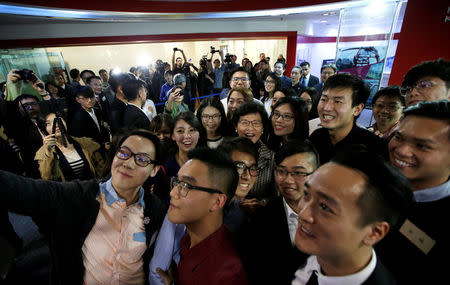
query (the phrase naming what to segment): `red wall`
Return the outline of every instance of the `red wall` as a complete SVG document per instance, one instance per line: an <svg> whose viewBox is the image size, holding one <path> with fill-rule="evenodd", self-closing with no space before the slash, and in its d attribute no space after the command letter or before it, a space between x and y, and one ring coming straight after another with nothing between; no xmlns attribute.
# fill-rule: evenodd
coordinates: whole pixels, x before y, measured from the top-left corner
<svg viewBox="0 0 450 285"><path fill-rule="evenodd" d="M425 60L434 60L440 57L450 60L450 13L447 14L450 4L449 0L409 0L407 4L402 30L399 36L399 41L389 83L400 85L405 74L411 67ZM446 15L449 19L445 23Z"/></svg>

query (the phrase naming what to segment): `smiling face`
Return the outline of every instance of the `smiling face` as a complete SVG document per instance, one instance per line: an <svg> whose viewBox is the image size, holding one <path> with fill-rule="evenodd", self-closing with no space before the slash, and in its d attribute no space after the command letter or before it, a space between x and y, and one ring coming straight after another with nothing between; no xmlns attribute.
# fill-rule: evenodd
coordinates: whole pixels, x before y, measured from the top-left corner
<svg viewBox="0 0 450 285"><path fill-rule="evenodd" d="M218 129L220 126L221 120L221 116L220 112L217 108L210 106L208 106L203 109L203 111L201 115L202 124L208 133L215 133Z"/></svg>
<svg viewBox="0 0 450 285"><path fill-rule="evenodd" d="M96 101L94 96L92 97L77 96L76 99L76 101L80 104L83 109L87 110L91 110L94 106Z"/></svg>
<svg viewBox="0 0 450 285"><path fill-rule="evenodd" d="M281 63L275 63L274 67L274 71L278 76L282 76L284 71L283 64Z"/></svg>
<svg viewBox="0 0 450 285"><path fill-rule="evenodd" d="M386 96L380 96L374 104L372 109L373 115L378 125L384 126L389 128L396 124L400 119L402 115L402 104L398 98L393 98Z"/></svg>
<svg viewBox="0 0 450 285"><path fill-rule="evenodd" d="M180 88L176 88L173 90L174 96L175 94L174 98L174 102L180 103L183 102L184 94L183 96L182 89Z"/></svg>
<svg viewBox="0 0 450 285"><path fill-rule="evenodd" d="M275 79L270 76L267 76L266 81L265 79L264 84L266 92L271 93L275 90L275 85L276 87L275 81L276 83Z"/></svg>
<svg viewBox="0 0 450 285"><path fill-rule="evenodd" d="M406 94L405 102L407 107L411 106L418 103L422 101L433 101L445 99L450 99L450 90L446 86L446 82L438 77L426 76L427 77L420 78L417 82L425 81L431 83L431 87L423 88L419 89L415 88L410 92Z"/></svg>
<svg viewBox="0 0 450 285"><path fill-rule="evenodd" d="M285 198L286 202L290 204L294 203L295 205L299 202L302 195L304 191L304 184L307 176L298 175L298 177L294 177L290 174L286 175L285 177L278 175L276 170L275 173L275 180L279 193ZM314 171L315 167L315 159L313 154L309 153L299 153L286 157L276 168L290 172L306 173L310 173Z"/></svg>
<svg viewBox="0 0 450 285"><path fill-rule="evenodd" d="M330 67L328 67L324 68L321 72L321 79L323 83L325 83L327 79L331 76L335 74L335 73L334 69Z"/></svg>
<svg viewBox="0 0 450 285"><path fill-rule="evenodd" d="M284 104L280 105L273 111L271 120L274 132L276 136L286 136L290 134L294 131L295 127L295 121L294 114L291 108L290 104ZM286 120L282 118L283 115L291 117L291 118Z"/></svg>
<svg viewBox="0 0 450 285"><path fill-rule="evenodd" d="M450 126L446 121L410 115L401 121L389 144L390 161L406 176L411 183L414 190L420 190L437 186L447 181L450 174L450 144L449 140Z"/></svg>
<svg viewBox="0 0 450 285"><path fill-rule="evenodd" d="M123 160L115 156L112 163L111 168L112 184L114 188L119 194L138 190L143 184L149 176L155 176L159 168L152 164L150 164L145 167L137 166L132 156L127 160ZM151 159L155 159L155 148L153 143L149 139L139 136L130 136L120 145L126 147L136 154L144 154L149 155Z"/></svg>
<svg viewBox="0 0 450 285"><path fill-rule="evenodd" d="M99 95L102 91L102 83L100 79L94 78L93 78L88 85L89 85L96 95Z"/></svg>
<svg viewBox="0 0 450 285"><path fill-rule="evenodd" d="M196 147L199 137L199 131L193 127L183 120L178 120L175 124L174 130L172 136L172 138L176 143L179 149L179 151L186 152Z"/></svg>
<svg viewBox="0 0 450 285"><path fill-rule="evenodd" d="M238 71L233 74L229 82L231 88L233 88L240 87L249 89L251 84L251 82L249 78L247 73L243 71Z"/></svg>
<svg viewBox="0 0 450 285"><path fill-rule="evenodd" d="M237 198L241 199L245 198L245 197L252 188L257 179L257 176L251 176L247 170L240 175L238 184L235 195ZM234 162L243 162L248 167L253 167L257 166L256 161L254 157L248 153L243 152L239 151L232 151L231 157Z"/></svg>
<svg viewBox="0 0 450 285"><path fill-rule="evenodd" d="M237 129L236 129L239 137L245 137L249 139L254 143L258 142L258 141L261 137L263 130L263 125L261 115L258 113L252 113L240 117L237 125Z"/></svg>
<svg viewBox="0 0 450 285"><path fill-rule="evenodd" d="M244 95L237 91L234 91L230 94L227 107L228 111L229 114L230 112L230 115L234 115L233 114L237 108L245 103L244 96Z"/></svg>
<svg viewBox="0 0 450 285"><path fill-rule="evenodd" d="M334 88L325 90L323 92L318 105L318 112L322 126L330 130L347 129L352 127L355 117L364 109L362 104L352 107L352 88Z"/></svg>
<svg viewBox="0 0 450 285"><path fill-rule="evenodd" d="M319 263L321 259L351 258L350 256L356 254L362 247L363 241L370 232L370 225L365 226L361 226L361 209L358 207L357 202L367 182L365 176L359 171L333 163L327 163L315 171L307 180L305 184L305 190L299 204L298 226L295 238L295 243L298 249L310 255L318 255Z"/></svg>

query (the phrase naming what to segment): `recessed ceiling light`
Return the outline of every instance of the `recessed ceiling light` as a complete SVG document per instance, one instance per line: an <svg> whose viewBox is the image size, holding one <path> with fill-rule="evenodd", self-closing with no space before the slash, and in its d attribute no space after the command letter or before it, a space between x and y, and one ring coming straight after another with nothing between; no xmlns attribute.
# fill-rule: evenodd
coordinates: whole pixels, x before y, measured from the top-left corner
<svg viewBox="0 0 450 285"><path fill-rule="evenodd" d="M326 20L320 20L320 22L325 23L328 21Z"/></svg>
<svg viewBox="0 0 450 285"><path fill-rule="evenodd" d="M324 13L321 15L326 16L330 15L328 14L330 13Z"/></svg>

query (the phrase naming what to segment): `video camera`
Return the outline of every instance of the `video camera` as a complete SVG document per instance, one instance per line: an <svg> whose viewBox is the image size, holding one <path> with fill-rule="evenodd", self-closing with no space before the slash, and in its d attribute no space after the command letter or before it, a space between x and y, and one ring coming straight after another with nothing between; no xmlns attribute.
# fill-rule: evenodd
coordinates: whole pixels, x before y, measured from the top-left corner
<svg viewBox="0 0 450 285"><path fill-rule="evenodd" d="M232 59L233 55L227 53L225 56L224 62L228 64L231 64L232 63Z"/></svg>
<svg viewBox="0 0 450 285"><path fill-rule="evenodd" d="M211 54L213 54L217 52L220 52L220 50L216 50L214 46L210 46L211 50L211 52L210 50Z"/></svg>
<svg viewBox="0 0 450 285"><path fill-rule="evenodd" d="M38 80L37 76L36 76L32 70L24 69L13 72L20 76L20 80L30 81L33 84L37 82ZM44 89L44 85L42 83L38 83L37 86L42 89Z"/></svg>
<svg viewBox="0 0 450 285"><path fill-rule="evenodd" d="M176 46L175 48L173 48L174 53L176 51L180 51L180 48L179 50Z"/></svg>
<svg viewBox="0 0 450 285"><path fill-rule="evenodd" d="M207 67L207 63L208 61L206 57L207 56L203 56L200 61L200 66L204 69L208 68Z"/></svg>

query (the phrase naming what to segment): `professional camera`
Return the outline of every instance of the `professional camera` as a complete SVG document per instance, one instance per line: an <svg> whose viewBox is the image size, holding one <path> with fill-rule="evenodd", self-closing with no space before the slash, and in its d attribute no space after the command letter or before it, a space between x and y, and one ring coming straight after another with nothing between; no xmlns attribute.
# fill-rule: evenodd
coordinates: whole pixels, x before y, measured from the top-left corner
<svg viewBox="0 0 450 285"><path fill-rule="evenodd" d="M180 50L176 47L174 48L173 49L174 53L175 51L179 51Z"/></svg>
<svg viewBox="0 0 450 285"><path fill-rule="evenodd" d="M38 79L32 70L24 69L13 72L19 75L21 80L25 80L29 81L33 83L35 83Z"/></svg>
<svg viewBox="0 0 450 285"><path fill-rule="evenodd" d="M211 51L209 51L213 54L217 52L221 52L220 51L215 49L215 47L211 46L210 45Z"/></svg>
<svg viewBox="0 0 450 285"><path fill-rule="evenodd" d="M224 62L228 64L231 64L232 62L232 57L233 55L227 53L225 56Z"/></svg>
<svg viewBox="0 0 450 285"><path fill-rule="evenodd" d="M203 56L201 60L200 61L200 66L204 69L208 68L207 67L207 63L208 61L206 57L206 56Z"/></svg>

